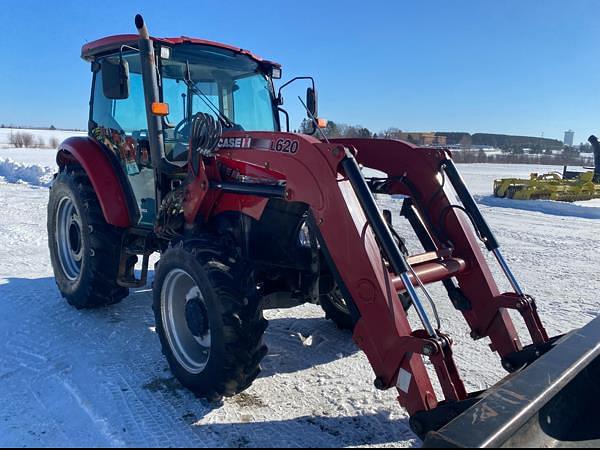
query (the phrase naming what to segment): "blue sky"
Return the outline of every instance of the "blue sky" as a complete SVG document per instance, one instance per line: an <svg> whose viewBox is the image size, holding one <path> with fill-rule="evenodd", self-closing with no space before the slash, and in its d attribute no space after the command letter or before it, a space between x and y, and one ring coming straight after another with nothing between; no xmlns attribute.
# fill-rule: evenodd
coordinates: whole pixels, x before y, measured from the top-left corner
<svg viewBox="0 0 600 450"><path fill-rule="evenodd" d="M0 28L3 34L0 68L0 123L86 128L90 75L89 66L79 59L81 44L106 35L135 32L132 17L141 11L155 36L187 35L227 42L283 63L284 77L311 74L317 78L321 116L336 121L363 125L377 132L391 126L410 131L438 130L540 135L562 139L564 130L571 128L576 132L576 142L584 141L591 132L600 133L600 2L593 0L504 0L334 1L312 2L212 0L177 1L5 1L0 9ZM299 86L285 94L295 124L302 119L296 96L305 90Z"/></svg>

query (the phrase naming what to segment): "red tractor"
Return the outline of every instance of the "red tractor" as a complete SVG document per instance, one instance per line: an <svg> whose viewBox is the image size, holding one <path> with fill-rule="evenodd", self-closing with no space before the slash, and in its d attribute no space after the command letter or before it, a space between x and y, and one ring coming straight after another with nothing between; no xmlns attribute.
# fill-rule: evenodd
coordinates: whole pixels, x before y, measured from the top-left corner
<svg viewBox="0 0 600 450"><path fill-rule="evenodd" d="M532 298L524 293L501 253L499 245L459 174L448 151L389 140L318 138L303 134L282 131L283 100L273 84L282 75L280 66L239 48L194 38L151 38L140 15L135 19L139 34L108 37L85 45L81 56L91 64L93 74L88 137L72 137L60 145L57 159L60 169L51 190L48 212L49 244L57 285L69 304L81 309L115 304L128 296L128 289L146 285L150 254L160 253L153 284L156 327L164 353L175 376L196 395L210 399L236 395L249 387L259 374L261 360L268 354L262 338L267 326L262 310L318 303L339 326L353 329L355 343L365 352L373 368L377 389L397 388L399 403L409 411L414 431L422 437L430 432L427 444L464 445L452 432L452 424L473 418L479 427L462 437L468 445L480 445L480 438L513 436L517 429L542 421L543 407L583 376L598 373L599 331L596 323L574 335L549 340ZM442 282L454 307L463 314L475 339L489 338L504 367L516 375L488 392L467 393L453 359L451 338L430 317L422 297L432 302L425 285ZM411 256L393 227L390 211L380 211L373 194L404 196L402 216L411 224L424 252ZM480 240L496 258L515 291L501 293L480 247ZM521 313L534 343L523 347L507 310ZM300 77L311 82L305 105L315 133L319 132L316 93L311 77ZM423 359L430 359L445 398L438 399ZM413 331L407 317L413 308L423 327ZM366 177L362 167L375 169L386 176ZM142 255L143 268L138 278L134 267ZM559 423L577 415L553 419L555 434ZM531 369L543 373L542 381L530 377ZM526 377L519 389L506 387ZM550 349L567 346L569 354ZM587 411L582 400L577 410Z"/></svg>

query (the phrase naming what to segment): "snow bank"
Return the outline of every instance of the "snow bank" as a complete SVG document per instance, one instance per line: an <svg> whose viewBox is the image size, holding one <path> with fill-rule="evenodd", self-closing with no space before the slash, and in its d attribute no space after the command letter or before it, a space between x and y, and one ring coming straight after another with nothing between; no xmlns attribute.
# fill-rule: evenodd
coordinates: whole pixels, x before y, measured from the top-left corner
<svg viewBox="0 0 600 450"><path fill-rule="evenodd" d="M579 218L600 220L600 203L593 201L586 204L587 202L570 203L544 200L515 200L499 198L492 196L475 196L476 200L479 204L492 207L507 208L541 213L563 217L575 217Z"/></svg>
<svg viewBox="0 0 600 450"><path fill-rule="evenodd" d="M9 148L4 149L0 148L0 159L9 159L18 163L26 165L39 165L43 167L56 167L56 159L57 151L53 149L23 148Z"/></svg>
<svg viewBox="0 0 600 450"><path fill-rule="evenodd" d="M72 136L86 136L85 132L62 130L13 129L8 128L0 128L0 180L9 183L25 183L35 186L49 186L54 174L57 170L56 163L56 149L50 148L13 148L10 137L12 133L24 133L31 134L33 138L33 145L41 144L48 146L54 141L60 142Z"/></svg>
<svg viewBox="0 0 600 450"><path fill-rule="evenodd" d="M0 159L0 180L11 183L27 183L31 185L38 186L48 187L50 184L56 171L54 168L46 167L34 164L32 165L20 163L10 159Z"/></svg>

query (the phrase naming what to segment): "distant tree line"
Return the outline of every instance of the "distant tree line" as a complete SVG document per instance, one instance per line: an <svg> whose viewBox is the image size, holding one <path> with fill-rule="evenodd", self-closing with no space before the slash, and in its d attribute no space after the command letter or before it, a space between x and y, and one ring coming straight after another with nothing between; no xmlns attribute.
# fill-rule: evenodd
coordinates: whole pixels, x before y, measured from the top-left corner
<svg viewBox="0 0 600 450"><path fill-rule="evenodd" d="M559 140L539 137L513 136L501 134L456 132L436 132L435 136L446 136L446 146L459 146L463 149L469 149L474 146L494 148L501 150L502 154L489 154L482 150L465 150L453 151L453 158L459 163L531 164L550 165L593 165L593 158L586 158L573 148L567 147ZM407 139L407 135L398 128L392 127L376 133L360 125L351 125L330 121L322 131L327 138L364 138L387 139ZM308 134L313 131L313 123L306 118L301 124L298 132ZM411 141L409 133L407 140Z"/></svg>
<svg viewBox="0 0 600 450"><path fill-rule="evenodd" d="M54 137L49 138L47 142L43 137L39 136L36 138L32 133L26 132L11 132L8 138L8 142L12 147L19 148L57 148L59 144L58 138Z"/></svg>
<svg viewBox="0 0 600 450"><path fill-rule="evenodd" d="M459 145L464 148L468 148L472 146L482 146L500 149L509 152L517 152L526 148L532 153L539 154L548 151L561 150L564 144L559 140L539 137L515 136L501 134L479 133L472 134L465 132L436 132L435 136L445 136L447 145L452 146ZM348 137L367 137L391 139L398 139L404 134L399 128L391 127L378 133L373 132L367 128L360 125L351 125L330 121L323 131L326 136L331 138ZM306 118L301 124L299 131L306 134L312 130L312 122Z"/></svg>
<svg viewBox="0 0 600 450"><path fill-rule="evenodd" d="M448 145L460 145L463 147L478 146L482 146L500 149L507 151L512 151L521 150L525 148L532 149L531 153L537 153L541 154L544 150L558 150L562 149L564 144L559 140L539 137L519 136L506 135L502 134L478 133L472 134L464 132L439 132L435 134L441 136L446 136Z"/></svg>
<svg viewBox="0 0 600 450"><path fill-rule="evenodd" d="M509 164L528 164L551 165L561 165L590 166L594 164L593 158L584 158L579 153L566 147L561 154L540 154L508 153L488 155L484 150L474 151L452 151L453 160L458 163L486 163Z"/></svg>
<svg viewBox="0 0 600 450"><path fill-rule="evenodd" d="M48 127L43 127L25 126L21 126L10 124L0 124L0 129L16 129L23 130L21 129L30 130L47 130L54 131L58 129L53 124ZM62 131L75 131L80 132L86 130L74 128L61 128Z"/></svg>
<svg viewBox="0 0 600 450"><path fill-rule="evenodd" d="M326 128L322 129L323 134L329 138L368 138L377 137L369 129L359 125L350 125L342 123L338 123L333 121L328 121ZM313 123L308 119L304 119L301 124L299 131L300 133L309 134L313 131Z"/></svg>

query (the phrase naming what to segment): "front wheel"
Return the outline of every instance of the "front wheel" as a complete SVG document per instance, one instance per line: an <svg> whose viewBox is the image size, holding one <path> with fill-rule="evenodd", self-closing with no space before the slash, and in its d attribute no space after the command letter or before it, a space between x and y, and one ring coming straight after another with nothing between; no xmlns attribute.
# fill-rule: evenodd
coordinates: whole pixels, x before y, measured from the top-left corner
<svg viewBox="0 0 600 450"><path fill-rule="evenodd" d="M216 400L224 396L233 396L247 389L260 373L260 363L268 351L263 342L263 335L267 327L257 300L252 297L252 286L247 284L249 278L242 264L229 254L226 246L220 246L218 237L212 236L182 243L166 250L159 261L154 284L154 310L157 330L164 354L173 373L181 383L199 397Z"/></svg>
<svg viewBox="0 0 600 450"><path fill-rule="evenodd" d="M326 314L326 319L330 320L341 330L345 330L354 331L357 322L356 315L359 314L355 304L347 301L342 294L340 289L337 286L330 294L321 294L319 303ZM399 297L405 311L408 311L412 305L410 298L406 293L402 293ZM352 310L357 311L353 314Z"/></svg>
<svg viewBox="0 0 600 450"><path fill-rule="evenodd" d="M326 314L326 318L334 322L337 327L342 330L348 330L353 331L356 324L356 322L351 312L350 306L343 296L339 288L335 288L331 293L320 295L320 305Z"/></svg>

